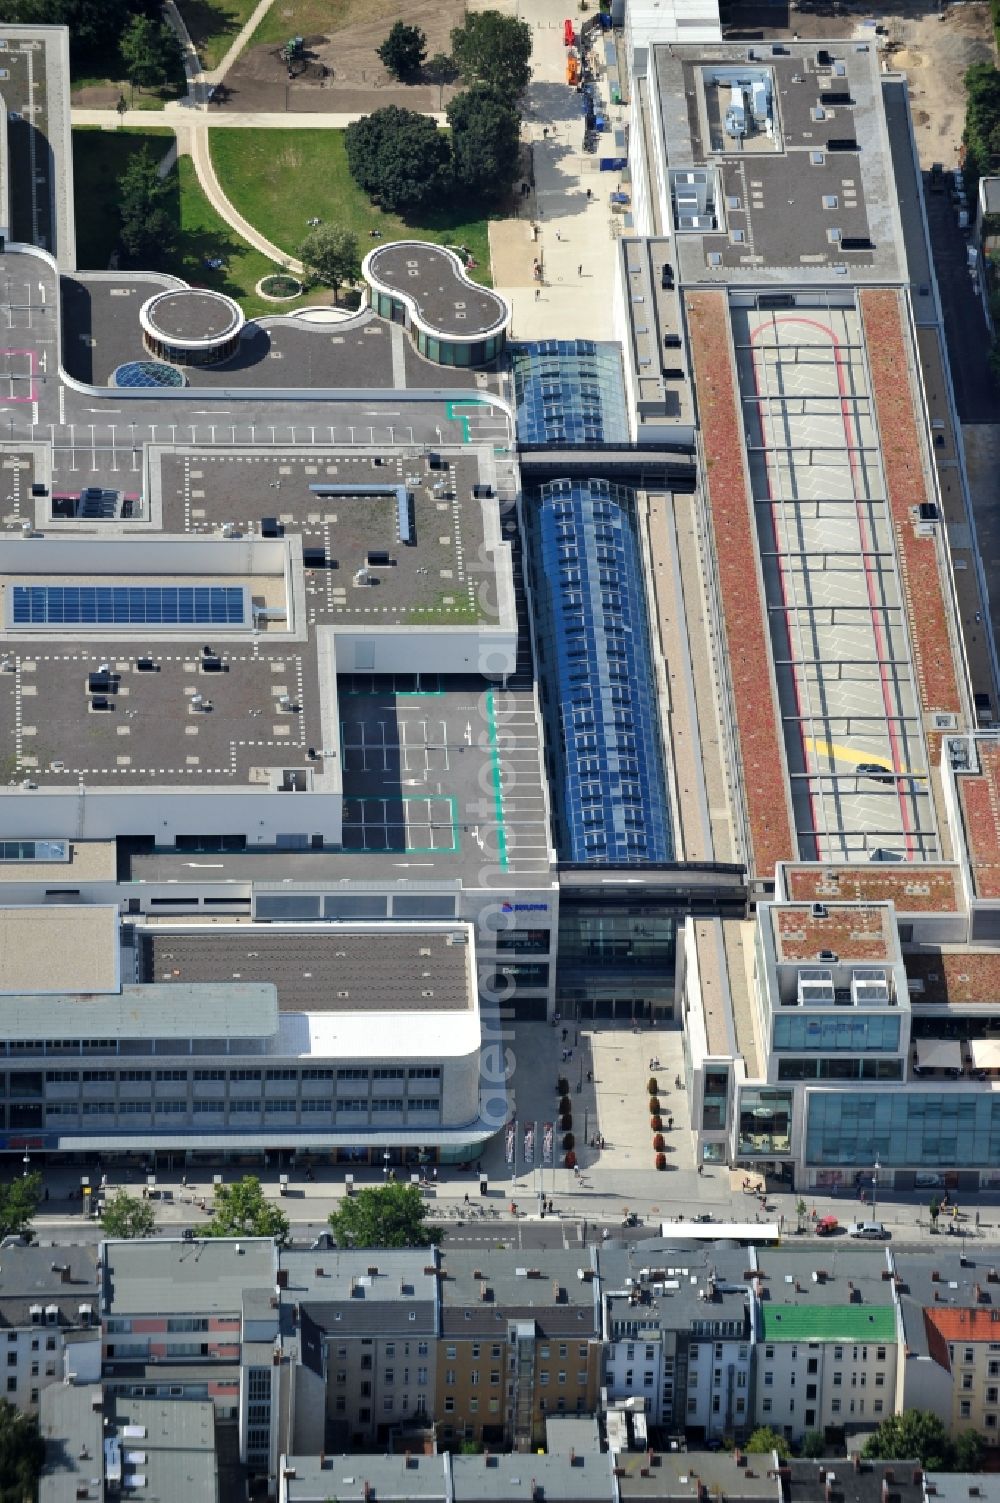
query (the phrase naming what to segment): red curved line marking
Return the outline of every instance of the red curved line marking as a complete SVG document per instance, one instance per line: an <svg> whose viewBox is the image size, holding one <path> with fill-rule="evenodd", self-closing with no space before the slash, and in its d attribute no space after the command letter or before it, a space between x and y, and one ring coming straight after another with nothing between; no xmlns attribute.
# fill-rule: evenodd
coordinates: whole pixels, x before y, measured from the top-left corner
<svg viewBox="0 0 1000 1503"><path fill-rule="evenodd" d="M858 494L858 461L854 445L854 425L851 413L841 342L834 330L820 321L796 315L773 317L750 332L751 360L762 438L765 434L760 387L757 376L755 343L759 335L777 323L793 323L817 330L830 340L834 353L842 421L849 460L856 516L861 544L867 592L879 663L879 676L896 789L908 857L913 857L916 849L910 817L899 776L902 770L886 654L886 641L880 621L870 536L863 508L864 498ZM768 466L765 460L765 475L770 501L770 518L783 604L804 764L808 766L797 672L795 666L783 559L777 526L777 511ZM818 833L815 796L810 783L809 795L814 827ZM819 834L814 836L817 860L819 856Z"/></svg>

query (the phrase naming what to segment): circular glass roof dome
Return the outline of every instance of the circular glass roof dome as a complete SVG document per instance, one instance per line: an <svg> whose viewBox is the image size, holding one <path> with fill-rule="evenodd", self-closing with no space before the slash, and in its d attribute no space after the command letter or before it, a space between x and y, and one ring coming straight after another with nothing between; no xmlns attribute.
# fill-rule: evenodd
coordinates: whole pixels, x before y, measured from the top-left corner
<svg viewBox="0 0 1000 1503"><path fill-rule="evenodd" d="M157 361L126 362L116 368L112 376L112 385L119 388L172 388L183 387L186 383L186 379L182 371L173 366Z"/></svg>

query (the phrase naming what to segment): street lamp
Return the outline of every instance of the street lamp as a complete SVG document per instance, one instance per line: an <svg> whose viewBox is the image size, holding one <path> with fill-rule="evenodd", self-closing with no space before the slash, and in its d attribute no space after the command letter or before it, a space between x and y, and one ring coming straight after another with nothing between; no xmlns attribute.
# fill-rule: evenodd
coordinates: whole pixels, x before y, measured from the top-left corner
<svg viewBox="0 0 1000 1503"><path fill-rule="evenodd" d="M26 1178L30 1174L30 1152L26 1147L23 1159L24 1168L23 1173Z"/></svg>
<svg viewBox="0 0 1000 1503"><path fill-rule="evenodd" d="M872 1210L872 1219L874 1222L877 1200L878 1176L880 1165L877 1154L874 1162L873 1179Z"/></svg>
<svg viewBox="0 0 1000 1503"><path fill-rule="evenodd" d="M389 1168L391 1155L388 1149L386 1149L383 1154L384 1166L383 1171L386 1184L388 1182Z"/></svg>

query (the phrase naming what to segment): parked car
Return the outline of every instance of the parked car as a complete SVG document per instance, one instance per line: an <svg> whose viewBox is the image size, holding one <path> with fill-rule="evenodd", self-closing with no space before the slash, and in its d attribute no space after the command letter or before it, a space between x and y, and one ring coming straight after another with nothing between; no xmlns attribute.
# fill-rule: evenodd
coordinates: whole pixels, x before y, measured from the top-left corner
<svg viewBox="0 0 1000 1503"><path fill-rule="evenodd" d="M868 1240L887 1240L890 1235L882 1223L878 1222L859 1222L851 1225L849 1232L850 1237Z"/></svg>
<svg viewBox="0 0 1000 1503"><path fill-rule="evenodd" d="M839 1223L837 1218L831 1215L827 1215L820 1219L816 1225L816 1235L824 1237L833 1235L839 1229Z"/></svg>

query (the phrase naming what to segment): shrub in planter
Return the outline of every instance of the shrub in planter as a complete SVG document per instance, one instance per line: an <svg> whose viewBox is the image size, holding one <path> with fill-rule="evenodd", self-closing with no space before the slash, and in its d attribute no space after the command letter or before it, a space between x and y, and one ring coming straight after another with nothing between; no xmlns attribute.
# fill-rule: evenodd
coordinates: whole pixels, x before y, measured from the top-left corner
<svg viewBox="0 0 1000 1503"><path fill-rule="evenodd" d="M565 1153L564 1164L568 1169L572 1169L576 1166L577 1160L575 1152L571 1150Z"/></svg>
<svg viewBox="0 0 1000 1503"><path fill-rule="evenodd" d="M660 1112L660 1104L658 1096L650 1096L649 1101L649 1110L652 1115Z"/></svg>
<svg viewBox="0 0 1000 1503"><path fill-rule="evenodd" d="M558 1109L560 1114L570 1113L572 1109L572 1105L570 1097L564 1093L560 1100Z"/></svg>
<svg viewBox="0 0 1000 1503"><path fill-rule="evenodd" d="M657 1170L661 1171L666 1169L667 1162L665 1153L656 1153L655 1166Z"/></svg>
<svg viewBox="0 0 1000 1503"><path fill-rule="evenodd" d="M650 1127L655 1132L659 1132L662 1128L663 1124L661 1116L657 1114L653 1114L650 1119Z"/></svg>
<svg viewBox="0 0 1000 1503"><path fill-rule="evenodd" d="M661 1132L654 1135L653 1146L655 1151L660 1152L664 1150L665 1146L665 1140Z"/></svg>
<svg viewBox="0 0 1000 1503"><path fill-rule="evenodd" d="M658 1095L658 1085L656 1077L650 1077L647 1083L647 1091L649 1095Z"/></svg>
<svg viewBox="0 0 1000 1503"><path fill-rule="evenodd" d="M572 1115L570 1112L562 1113L560 1120L560 1128L564 1133L572 1128Z"/></svg>
<svg viewBox="0 0 1000 1503"><path fill-rule="evenodd" d="M557 1083L557 1091L560 1097L564 1097L568 1094L569 1088L569 1084L568 1079L564 1076L560 1076Z"/></svg>
<svg viewBox="0 0 1000 1503"><path fill-rule="evenodd" d="M568 1132L564 1135L562 1147L566 1150L572 1150L575 1146L575 1137L572 1132Z"/></svg>

